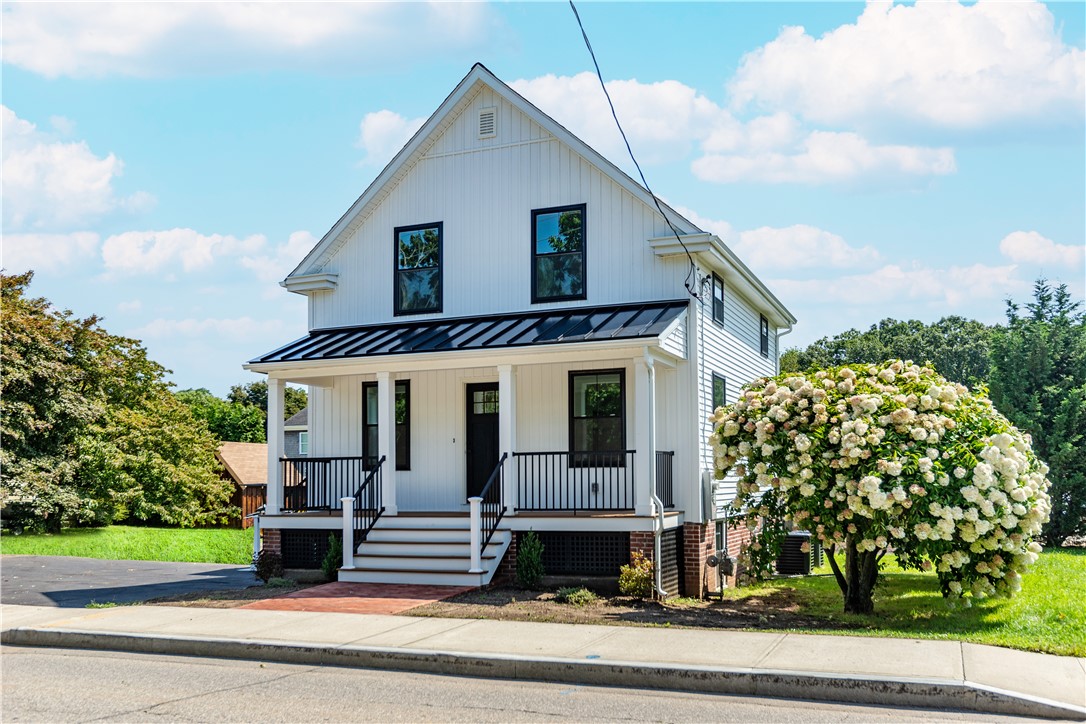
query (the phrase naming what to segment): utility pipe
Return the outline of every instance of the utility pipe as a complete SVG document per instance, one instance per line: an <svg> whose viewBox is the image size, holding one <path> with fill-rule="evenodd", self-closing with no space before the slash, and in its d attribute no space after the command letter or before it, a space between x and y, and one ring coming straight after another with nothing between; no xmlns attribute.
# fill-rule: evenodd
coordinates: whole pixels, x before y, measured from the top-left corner
<svg viewBox="0 0 1086 724"><path fill-rule="evenodd" d="M662 547L661 538L664 528L664 506L657 494L656 462L655 415L655 378L654 359L646 346L643 350L643 355L647 371L648 383L648 398L645 403L649 418L648 454L649 458L649 482L650 500L655 509L655 517L653 522L654 540L654 586L657 596L662 599L666 597L667 593L662 587Z"/></svg>

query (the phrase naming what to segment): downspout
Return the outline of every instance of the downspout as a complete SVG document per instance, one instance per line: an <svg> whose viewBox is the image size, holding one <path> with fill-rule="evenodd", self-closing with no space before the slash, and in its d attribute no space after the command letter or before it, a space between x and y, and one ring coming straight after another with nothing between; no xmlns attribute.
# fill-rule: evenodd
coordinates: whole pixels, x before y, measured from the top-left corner
<svg viewBox="0 0 1086 724"><path fill-rule="evenodd" d="M662 544L661 537L665 526L664 513L664 507L661 499L657 496L655 421L655 376L654 361L647 347L642 350L647 370L649 394L648 407L650 416L649 435L649 480L650 499L655 509L655 515L653 523L654 541L654 586L657 596L661 599L666 598L667 594L662 587Z"/></svg>
<svg viewBox="0 0 1086 724"><path fill-rule="evenodd" d="M780 342L780 338L792 332L794 327L790 325L783 331L778 330L775 334L775 352L776 350L775 358L775 373L779 375L780 373L780 361L781 357Z"/></svg>

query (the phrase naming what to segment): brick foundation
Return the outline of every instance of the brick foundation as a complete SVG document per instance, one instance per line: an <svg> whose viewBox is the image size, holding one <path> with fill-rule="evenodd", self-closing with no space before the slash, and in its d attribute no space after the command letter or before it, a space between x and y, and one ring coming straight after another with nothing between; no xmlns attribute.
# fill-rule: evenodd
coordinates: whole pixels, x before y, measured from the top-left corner
<svg viewBox="0 0 1086 724"><path fill-rule="evenodd" d="M516 581L518 532L512 530L510 545L500 563L491 584L506 583Z"/></svg>
<svg viewBox="0 0 1086 724"><path fill-rule="evenodd" d="M629 532L629 546L631 555L635 552L640 552L649 560L654 559L654 536L652 532L637 531Z"/></svg>
<svg viewBox="0 0 1086 724"><path fill-rule="evenodd" d="M261 529L262 550L282 554L281 533L279 529Z"/></svg>
<svg viewBox="0 0 1086 724"><path fill-rule="evenodd" d="M729 521L726 526L726 546L729 556L738 558L741 550L745 546L752 540L752 533L743 522L731 522ZM727 586L734 587L737 585L737 574L724 579ZM736 573L741 572L737 569Z"/></svg>
<svg viewBox="0 0 1086 724"><path fill-rule="evenodd" d="M706 565L707 558L715 550L715 532L712 524L685 523L683 527L683 560L685 592L687 596L702 598L709 590L717 590L717 576L714 569L709 569Z"/></svg>

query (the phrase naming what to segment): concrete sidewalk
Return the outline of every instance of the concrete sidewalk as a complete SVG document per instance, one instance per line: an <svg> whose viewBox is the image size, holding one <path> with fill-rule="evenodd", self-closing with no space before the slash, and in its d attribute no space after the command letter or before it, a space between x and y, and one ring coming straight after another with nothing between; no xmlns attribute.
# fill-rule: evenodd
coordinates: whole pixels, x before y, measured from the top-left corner
<svg viewBox="0 0 1086 724"><path fill-rule="evenodd" d="M1086 659L1053 656L958 642L813 635L427 618L332 613L140 606L77 611L48 607L5 605L0 608L0 640L3 644L83 648L250 659L280 662L393 669L461 675L906 706L1086 720Z"/></svg>

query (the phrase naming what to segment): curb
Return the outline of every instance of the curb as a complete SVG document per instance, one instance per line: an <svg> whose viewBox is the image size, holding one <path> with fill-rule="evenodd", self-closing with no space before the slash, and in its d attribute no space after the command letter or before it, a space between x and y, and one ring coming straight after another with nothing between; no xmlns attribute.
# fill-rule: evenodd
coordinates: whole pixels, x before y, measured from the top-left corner
<svg viewBox="0 0 1086 724"><path fill-rule="evenodd" d="M545 657L534 658L512 655L357 646L325 646L264 641L89 632L58 628L16 628L0 632L0 643L6 645L69 648L270 661L280 663L382 669L476 677L639 688L910 707L943 710L954 709L985 713L1086 721L1086 708L964 681L851 675L779 670L736 669L595 659L591 660Z"/></svg>

